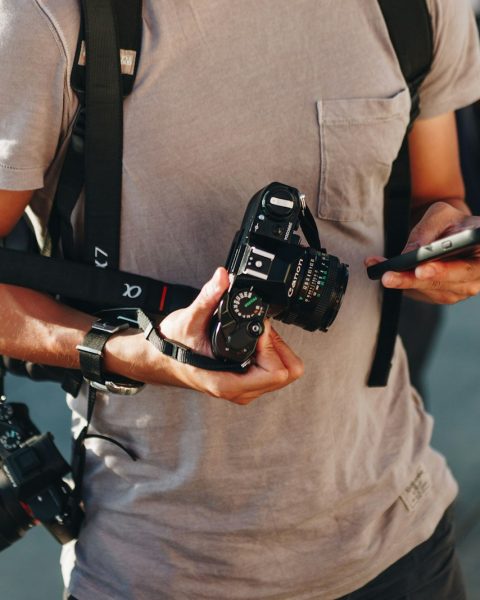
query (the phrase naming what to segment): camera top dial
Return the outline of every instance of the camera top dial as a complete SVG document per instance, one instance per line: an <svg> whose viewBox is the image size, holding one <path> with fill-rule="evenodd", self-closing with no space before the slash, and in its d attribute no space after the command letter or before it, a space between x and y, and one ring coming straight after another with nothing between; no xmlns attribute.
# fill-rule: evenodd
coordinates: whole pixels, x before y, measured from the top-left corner
<svg viewBox="0 0 480 600"><path fill-rule="evenodd" d="M257 294L251 289L244 289L237 292L231 299L231 309L234 316L239 320L249 320L256 317L261 318L265 313L265 306L258 294Z"/></svg>
<svg viewBox="0 0 480 600"><path fill-rule="evenodd" d="M0 436L0 443L3 448L1 450L12 451L20 447L23 440L21 433L15 429L9 426Z"/></svg>

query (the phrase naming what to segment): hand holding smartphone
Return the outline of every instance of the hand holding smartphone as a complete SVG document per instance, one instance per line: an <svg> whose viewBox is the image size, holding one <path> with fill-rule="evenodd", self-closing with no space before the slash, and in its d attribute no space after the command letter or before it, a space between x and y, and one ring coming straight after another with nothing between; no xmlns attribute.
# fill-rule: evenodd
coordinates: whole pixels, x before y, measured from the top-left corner
<svg viewBox="0 0 480 600"><path fill-rule="evenodd" d="M369 278L375 280L379 279L388 271L406 271L413 270L419 265L429 261L446 259L451 258L459 258L472 256L476 250L480 250L480 228L470 228L437 240L427 245L421 246L415 250L404 254L399 255L367 268L367 273Z"/></svg>

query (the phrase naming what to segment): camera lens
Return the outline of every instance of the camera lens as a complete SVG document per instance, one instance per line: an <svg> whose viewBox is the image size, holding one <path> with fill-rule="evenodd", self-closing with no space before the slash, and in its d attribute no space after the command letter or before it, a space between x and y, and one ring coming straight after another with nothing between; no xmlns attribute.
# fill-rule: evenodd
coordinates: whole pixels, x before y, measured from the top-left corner
<svg viewBox="0 0 480 600"><path fill-rule="evenodd" d="M302 253L297 262L292 263L291 275L288 289L289 305L287 309L279 313L275 318L283 322L296 325L306 330L311 331L319 330L326 331L335 319L344 296L348 280L348 266L340 262L337 257L309 248L302 248Z"/></svg>
<svg viewBox="0 0 480 600"><path fill-rule="evenodd" d="M13 489L11 483L2 469L0 469L0 551L2 551L22 537L33 524L33 518L24 510Z"/></svg>

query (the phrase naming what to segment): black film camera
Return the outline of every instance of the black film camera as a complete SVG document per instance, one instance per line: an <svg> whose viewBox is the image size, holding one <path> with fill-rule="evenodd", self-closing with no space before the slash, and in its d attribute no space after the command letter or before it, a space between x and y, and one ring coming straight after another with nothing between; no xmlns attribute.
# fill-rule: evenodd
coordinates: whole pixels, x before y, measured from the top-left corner
<svg viewBox="0 0 480 600"><path fill-rule="evenodd" d="M213 318L211 339L213 352L216 357L243 363L254 353L257 341L264 330L264 319L270 317L301 327L309 331L321 330L325 332L337 316L348 282L348 265L342 264L337 257L328 254L321 246L315 221L305 203L305 197L296 189L280 183L272 183L254 195L249 203L240 229L235 236L226 264L231 280L230 288L224 295ZM310 247L300 245L300 237L295 233L300 227Z"/></svg>
<svg viewBox="0 0 480 600"><path fill-rule="evenodd" d="M54 444L51 433L41 434L29 418L28 408L24 404L14 403L7 403L5 397L1 395L0 402L0 551L8 547L23 536L27 530L41 522L57 540L63 544L77 537L79 527L83 512L75 500L70 486L62 479L70 472L70 468Z"/></svg>

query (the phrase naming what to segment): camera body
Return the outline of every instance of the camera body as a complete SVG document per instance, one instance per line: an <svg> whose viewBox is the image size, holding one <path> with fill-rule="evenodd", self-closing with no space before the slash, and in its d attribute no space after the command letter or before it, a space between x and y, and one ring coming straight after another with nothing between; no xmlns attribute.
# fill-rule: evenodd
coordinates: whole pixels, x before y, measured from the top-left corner
<svg viewBox="0 0 480 600"><path fill-rule="evenodd" d="M348 266L341 263L337 257L330 255L321 247L315 222L305 203L305 197L296 189L284 184L274 182L256 193L248 204L240 229L236 234L225 266L230 274L231 285L222 298L212 320L211 333L212 351L217 358L243 363L248 361L254 352L258 339L263 334L265 318L273 317L281 321L299 326L309 331L321 330L326 331L337 315L348 281ZM297 233L300 227L311 246L301 246L301 238Z"/></svg>
<svg viewBox="0 0 480 600"><path fill-rule="evenodd" d="M62 545L76 537L84 513L75 499L70 486L62 479L72 470L54 444L53 437L50 433L41 434L30 419L27 407L23 404L6 402L4 395L0 400L0 551L6 548L23 536L27 530L41 522Z"/></svg>

